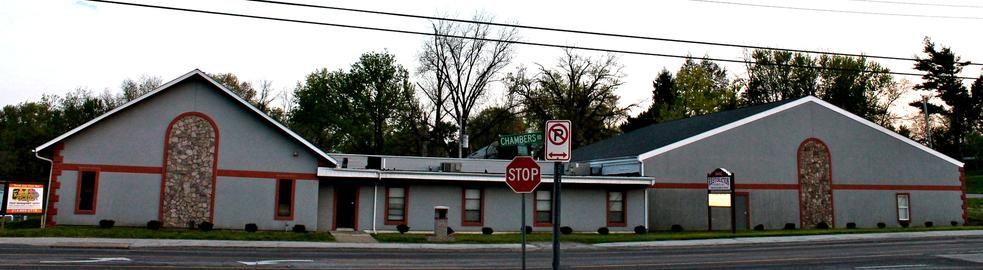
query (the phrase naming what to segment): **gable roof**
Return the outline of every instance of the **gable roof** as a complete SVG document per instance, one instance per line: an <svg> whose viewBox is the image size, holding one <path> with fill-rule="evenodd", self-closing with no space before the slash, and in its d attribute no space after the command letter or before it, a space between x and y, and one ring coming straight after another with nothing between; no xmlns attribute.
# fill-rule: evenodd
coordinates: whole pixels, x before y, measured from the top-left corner
<svg viewBox="0 0 983 270"><path fill-rule="evenodd" d="M149 92L91 120L39 146L32 151L39 152L54 145L59 142L113 115L160 93L179 83L190 79L197 76L203 79L219 89L223 93L232 98L266 121L297 141L319 156L335 165L339 163L324 152L300 136L280 123L261 111L245 100L203 72L198 69L195 69L173 80L172 80Z"/></svg>
<svg viewBox="0 0 983 270"><path fill-rule="evenodd" d="M579 161L629 159L641 161L703 139L741 126L800 105L811 102L824 107L917 148L955 165L962 167L963 163L943 154L829 103L813 96L809 96L797 99L791 99L694 117L652 125L583 147L574 150L573 157Z"/></svg>

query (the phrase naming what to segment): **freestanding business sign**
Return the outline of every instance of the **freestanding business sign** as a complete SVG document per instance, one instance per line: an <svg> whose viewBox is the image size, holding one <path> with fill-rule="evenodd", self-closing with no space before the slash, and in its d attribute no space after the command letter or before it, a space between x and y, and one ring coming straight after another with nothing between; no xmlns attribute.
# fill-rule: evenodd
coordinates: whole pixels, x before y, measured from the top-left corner
<svg viewBox="0 0 983 270"><path fill-rule="evenodd" d="M736 221L734 203L735 188L734 179L734 174L723 168L718 168L707 174L707 184L708 198L707 202L708 226L708 230L712 230L712 207L730 208L731 216L731 229L732 233L736 233Z"/></svg>
<svg viewBox="0 0 983 270"><path fill-rule="evenodd" d="M548 120L545 125L546 129L544 136L546 137L546 144L544 156L547 161L569 162L571 158L571 143L572 139L571 128L571 122L567 120Z"/></svg>
<svg viewBox="0 0 983 270"><path fill-rule="evenodd" d="M10 183L6 203L6 214L19 214L23 215L30 214L43 214L43 208L44 184L22 184Z"/></svg>

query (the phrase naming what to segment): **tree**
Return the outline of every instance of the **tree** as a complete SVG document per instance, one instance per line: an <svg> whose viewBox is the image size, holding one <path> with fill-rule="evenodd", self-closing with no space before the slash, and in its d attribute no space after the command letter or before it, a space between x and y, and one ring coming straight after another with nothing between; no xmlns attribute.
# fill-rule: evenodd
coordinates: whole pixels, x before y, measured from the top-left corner
<svg viewBox="0 0 983 270"><path fill-rule="evenodd" d="M707 59L703 59L698 62L691 58L686 60L677 73L674 85L677 97L677 102L664 118L668 120L702 115L721 111L736 108L737 104L737 90L740 84L732 84L727 77L726 69Z"/></svg>
<svg viewBox="0 0 983 270"><path fill-rule="evenodd" d="M511 62L513 54L512 41L518 40L515 28L502 28L498 31L493 31L489 25L481 24L440 21L433 24L434 40L427 44L421 60L424 69L436 76L436 81L431 89L428 96L434 103L436 110L447 110L458 126L461 134L468 134L468 123L474 110L487 91L489 83L495 81L497 73ZM489 16L477 15L472 20L486 22L493 21ZM450 104L442 103L444 87L446 87L446 99ZM442 120L441 113L437 113L435 123L439 124Z"/></svg>
<svg viewBox="0 0 983 270"><path fill-rule="evenodd" d="M525 73L522 69L508 77L507 81L513 94L518 95L524 115L534 130L543 130L542 126L548 119L569 119L572 124L573 148L593 143L617 134L617 124L627 116L628 108L620 108L617 103L619 98L614 92L622 83L623 74L613 55L609 55L599 58L586 57L574 54L571 50L566 50L564 55L553 68L548 68L540 64L538 74L532 79L526 78Z"/></svg>
<svg viewBox="0 0 983 270"><path fill-rule="evenodd" d="M933 144L934 147L951 156L962 157L962 147L966 137L980 121L980 103L983 103L983 95L971 95L958 77L962 70L970 62L961 62L959 57L947 47L936 48L936 46L929 38L925 38L923 51L928 58L917 58L914 68L925 73L922 77L924 81L920 84L916 85L915 89L931 91L933 96L941 99L944 106L927 103L928 111L923 113L940 115L946 119L947 128L942 132L938 133L932 132L933 136L938 136L939 144ZM923 111L923 101L916 101L909 105ZM931 141L937 141L933 137Z"/></svg>
<svg viewBox="0 0 983 270"><path fill-rule="evenodd" d="M801 53L794 53L787 51L755 49L751 54L747 64L748 78L747 86L741 95L743 105L751 105L768 103L788 99L816 95L819 70L816 61L808 55Z"/></svg>
<svg viewBox="0 0 983 270"><path fill-rule="evenodd" d="M875 122L879 118L887 117L890 104L880 102L886 91L892 91L893 81L887 69L874 62L869 62L863 57L855 57L822 55L819 59L820 66L824 68L820 72L819 97L828 102L852 113Z"/></svg>
<svg viewBox="0 0 983 270"><path fill-rule="evenodd" d="M121 83L122 99L124 103L132 100L154 90L162 85L162 81L161 78L156 76L142 75L138 80L134 81L133 79L127 78Z"/></svg>
<svg viewBox="0 0 983 270"><path fill-rule="evenodd" d="M621 127L621 132L627 132L663 121L665 116L673 109L672 105L676 102L675 81L672 74L668 69L663 69L658 76L653 82L652 103L648 109L635 117L629 117L627 121Z"/></svg>
<svg viewBox="0 0 983 270"><path fill-rule="evenodd" d="M340 71L328 72L325 68L309 74L306 81L295 90L295 96L298 102L296 109L291 114L291 124L302 134L320 147L334 151L374 154L395 154L386 150L387 138L391 137L396 127L404 127L405 119L418 117L413 87L408 80L408 72L400 65L396 63L393 55L386 53L367 53L362 55L357 63L353 64L348 72Z"/></svg>
<svg viewBox="0 0 983 270"><path fill-rule="evenodd" d="M485 108L474 117L472 119L473 126L469 149L475 149L486 146L498 141L498 136L506 134L516 134L525 132L527 128L526 124L521 117L512 111L510 106L506 105L504 106L497 106Z"/></svg>

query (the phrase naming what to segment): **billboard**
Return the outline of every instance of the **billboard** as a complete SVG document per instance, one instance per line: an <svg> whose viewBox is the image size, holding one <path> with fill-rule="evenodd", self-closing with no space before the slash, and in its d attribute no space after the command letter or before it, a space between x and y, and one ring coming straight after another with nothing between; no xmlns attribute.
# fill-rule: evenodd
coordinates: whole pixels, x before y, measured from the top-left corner
<svg viewBox="0 0 983 270"><path fill-rule="evenodd" d="M44 184L22 184L10 183L6 197L6 214L18 214L22 215L27 214L43 214L43 206Z"/></svg>

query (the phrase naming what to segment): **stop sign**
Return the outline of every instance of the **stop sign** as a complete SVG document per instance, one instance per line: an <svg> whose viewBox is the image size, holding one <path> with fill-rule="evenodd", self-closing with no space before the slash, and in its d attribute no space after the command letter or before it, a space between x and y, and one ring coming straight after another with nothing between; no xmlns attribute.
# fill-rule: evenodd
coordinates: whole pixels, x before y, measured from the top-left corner
<svg viewBox="0 0 983 270"><path fill-rule="evenodd" d="M517 156L506 166L506 183L515 193L530 193L536 189L541 182L541 171L539 166L530 156Z"/></svg>

